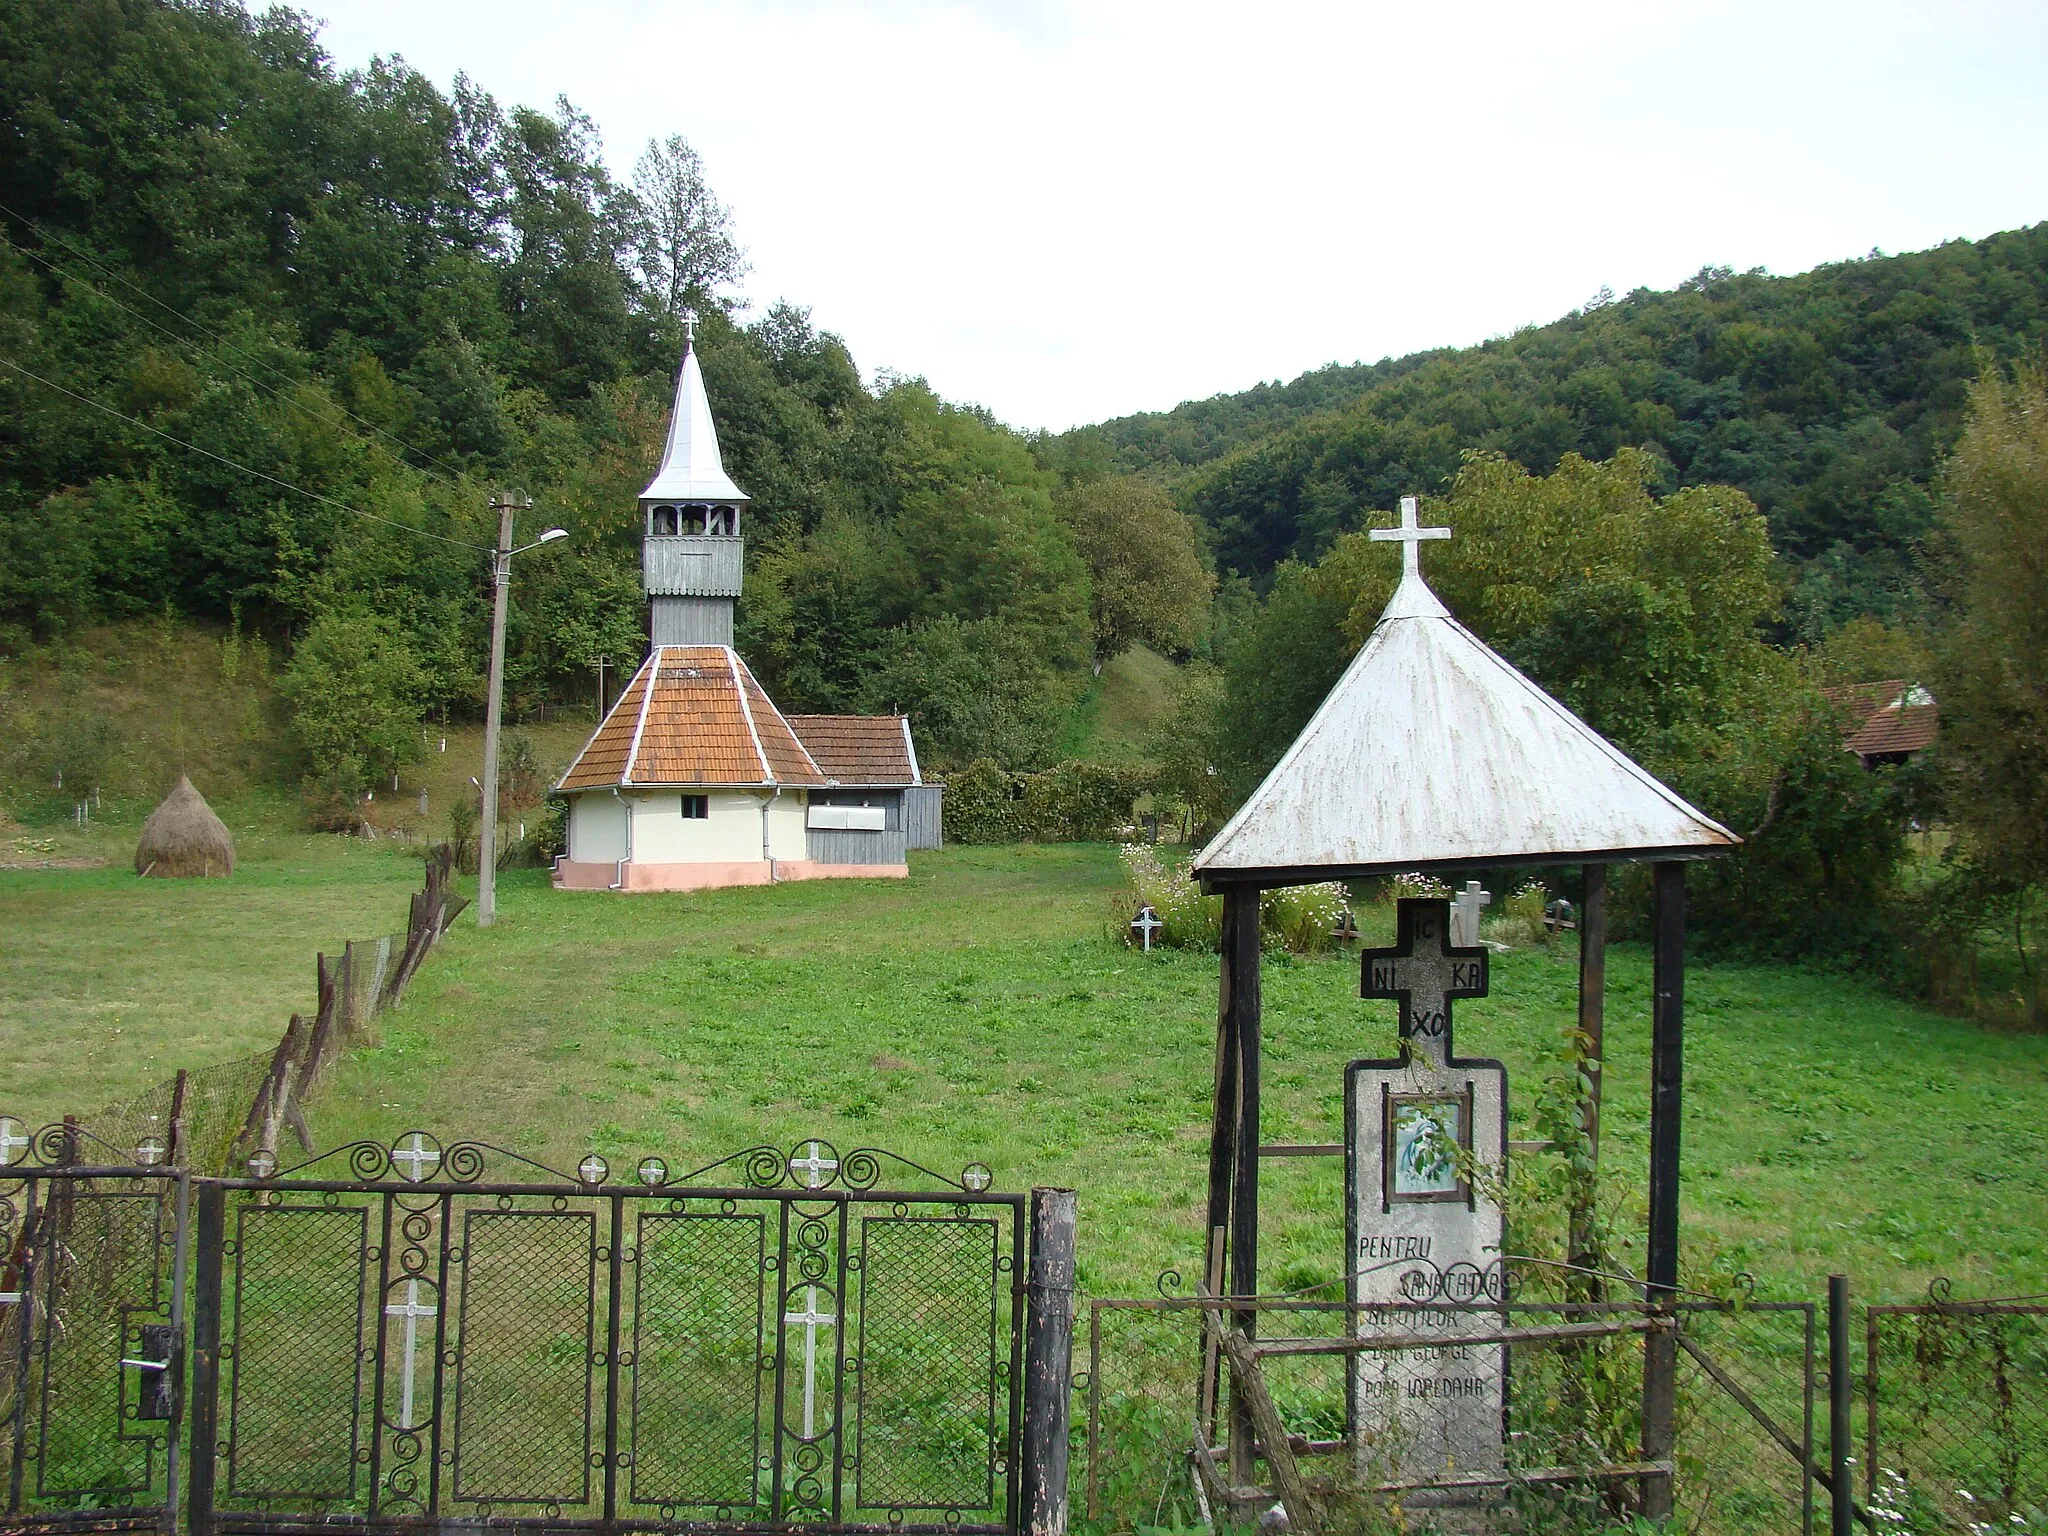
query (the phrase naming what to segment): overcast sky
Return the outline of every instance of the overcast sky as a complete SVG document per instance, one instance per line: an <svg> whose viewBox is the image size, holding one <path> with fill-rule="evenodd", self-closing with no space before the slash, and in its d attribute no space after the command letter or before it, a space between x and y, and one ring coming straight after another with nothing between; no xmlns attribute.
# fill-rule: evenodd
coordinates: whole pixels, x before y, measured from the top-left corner
<svg viewBox="0 0 2048 1536"><path fill-rule="evenodd" d="M624 177L649 137L680 132L696 147L754 265L743 294L756 307L787 297L847 340L863 370L922 374L946 397L982 403L1015 426L1059 428L1291 377L1313 367L1480 340L1565 314L1601 288L1669 287L1708 263L1789 273L1870 251L1905 251L2048 219L2048 4L1753 0L1640 3L1106 3L880 0L306 0L341 66L397 53L444 86L463 71L509 106L568 97L601 125L609 164Z"/></svg>

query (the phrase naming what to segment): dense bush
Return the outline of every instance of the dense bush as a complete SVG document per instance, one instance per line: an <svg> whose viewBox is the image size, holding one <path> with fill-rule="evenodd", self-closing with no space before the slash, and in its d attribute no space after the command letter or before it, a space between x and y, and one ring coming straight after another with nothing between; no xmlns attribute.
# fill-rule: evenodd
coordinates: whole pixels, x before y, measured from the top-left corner
<svg viewBox="0 0 2048 1536"><path fill-rule="evenodd" d="M1011 773L985 757L946 779L945 824L948 842L964 843L1101 841L1130 826L1133 802L1152 787L1151 769L1067 762L1040 773Z"/></svg>

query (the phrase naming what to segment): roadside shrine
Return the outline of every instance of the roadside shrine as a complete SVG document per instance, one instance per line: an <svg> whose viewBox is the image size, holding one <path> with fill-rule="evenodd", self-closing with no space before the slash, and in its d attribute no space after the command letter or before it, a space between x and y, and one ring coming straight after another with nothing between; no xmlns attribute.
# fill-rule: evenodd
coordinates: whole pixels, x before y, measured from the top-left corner
<svg viewBox="0 0 2048 1536"><path fill-rule="evenodd" d="M1741 841L1646 773L1459 624L1422 580L1417 545L1451 531L1417 526L1417 499L1402 497L1399 525L1370 536L1403 544L1403 576L1372 634L1295 742L1192 866L1204 890L1224 897L1205 1269L1220 1296L1249 1302L1258 1296L1259 1159L1311 1150L1260 1145L1261 1010L1259 892L1266 888L1412 872L1446 874L1528 865L1583 864L1586 881L1580 923L1579 1025L1597 1062L1603 1030L1605 865L1619 861L1652 862L1655 906L1647 1301L1676 1301L1682 1064L1685 861L1727 852ZM1399 1002L1399 1054L1363 1056L1346 1073L1348 1295L1358 1334L1416 1325L1375 1316L1375 1305L1484 1303L1502 1298L1501 1213L1467 1175L1472 1168L1505 1170L1508 1084L1500 1064L1453 1055L1452 1000L1486 994L1488 951L1476 944L1478 888L1472 886L1457 914L1446 900L1403 899L1395 948L1362 953L1362 996ZM1501 1466L1504 1352L1496 1345L1361 1354L1351 1377L1353 1445L1388 1444L1391 1416L1415 1397L1430 1402L1430 1423L1379 1464L1377 1477L1417 1487L1455 1466L1463 1483L1482 1482ZM1672 1449L1676 1346L1669 1331L1646 1332L1642 1459L1659 1463ZM1254 1437L1246 1392L1233 1394L1230 1446L1234 1472L1248 1475ZM1442 1332L1500 1330L1481 1310L1435 1314ZM1643 1478L1643 1510L1653 1518L1669 1511L1669 1477ZM1255 1306L1232 1310L1238 1333L1255 1333Z"/></svg>

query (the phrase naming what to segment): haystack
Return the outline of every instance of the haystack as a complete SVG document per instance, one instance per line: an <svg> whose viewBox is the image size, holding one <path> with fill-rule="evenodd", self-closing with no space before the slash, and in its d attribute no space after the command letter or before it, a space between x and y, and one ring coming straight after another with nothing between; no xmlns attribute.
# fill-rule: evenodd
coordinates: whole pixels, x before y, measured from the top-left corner
<svg viewBox="0 0 2048 1536"><path fill-rule="evenodd" d="M225 877L233 872L234 846L228 830L184 775L143 826L134 864L138 875L161 877Z"/></svg>

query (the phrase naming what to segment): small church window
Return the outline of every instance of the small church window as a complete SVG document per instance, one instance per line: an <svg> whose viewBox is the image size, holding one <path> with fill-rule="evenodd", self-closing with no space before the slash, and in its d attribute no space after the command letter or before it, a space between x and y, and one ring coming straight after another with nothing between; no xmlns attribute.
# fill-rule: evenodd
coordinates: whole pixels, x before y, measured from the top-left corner
<svg viewBox="0 0 2048 1536"><path fill-rule="evenodd" d="M701 535L705 530L705 508L700 505L686 507L683 511L682 532L688 535Z"/></svg>
<svg viewBox="0 0 2048 1536"><path fill-rule="evenodd" d="M677 509L673 506L657 506L652 511L651 533L655 535L674 535L678 532Z"/></svg>
<svg viewBox="0 0 2048 1536"><path fill-rule="evenodd" d="M681 814L684 819L708 819L708 795L682 795L681 800Z"/></svg>
<svg viewBox="0 0 2048 1536"><path fill-rule="evenodd" d="M730 536L735 532L736 520L736 509L729 507L714 507L709 510L708 533Z"/></svg>

